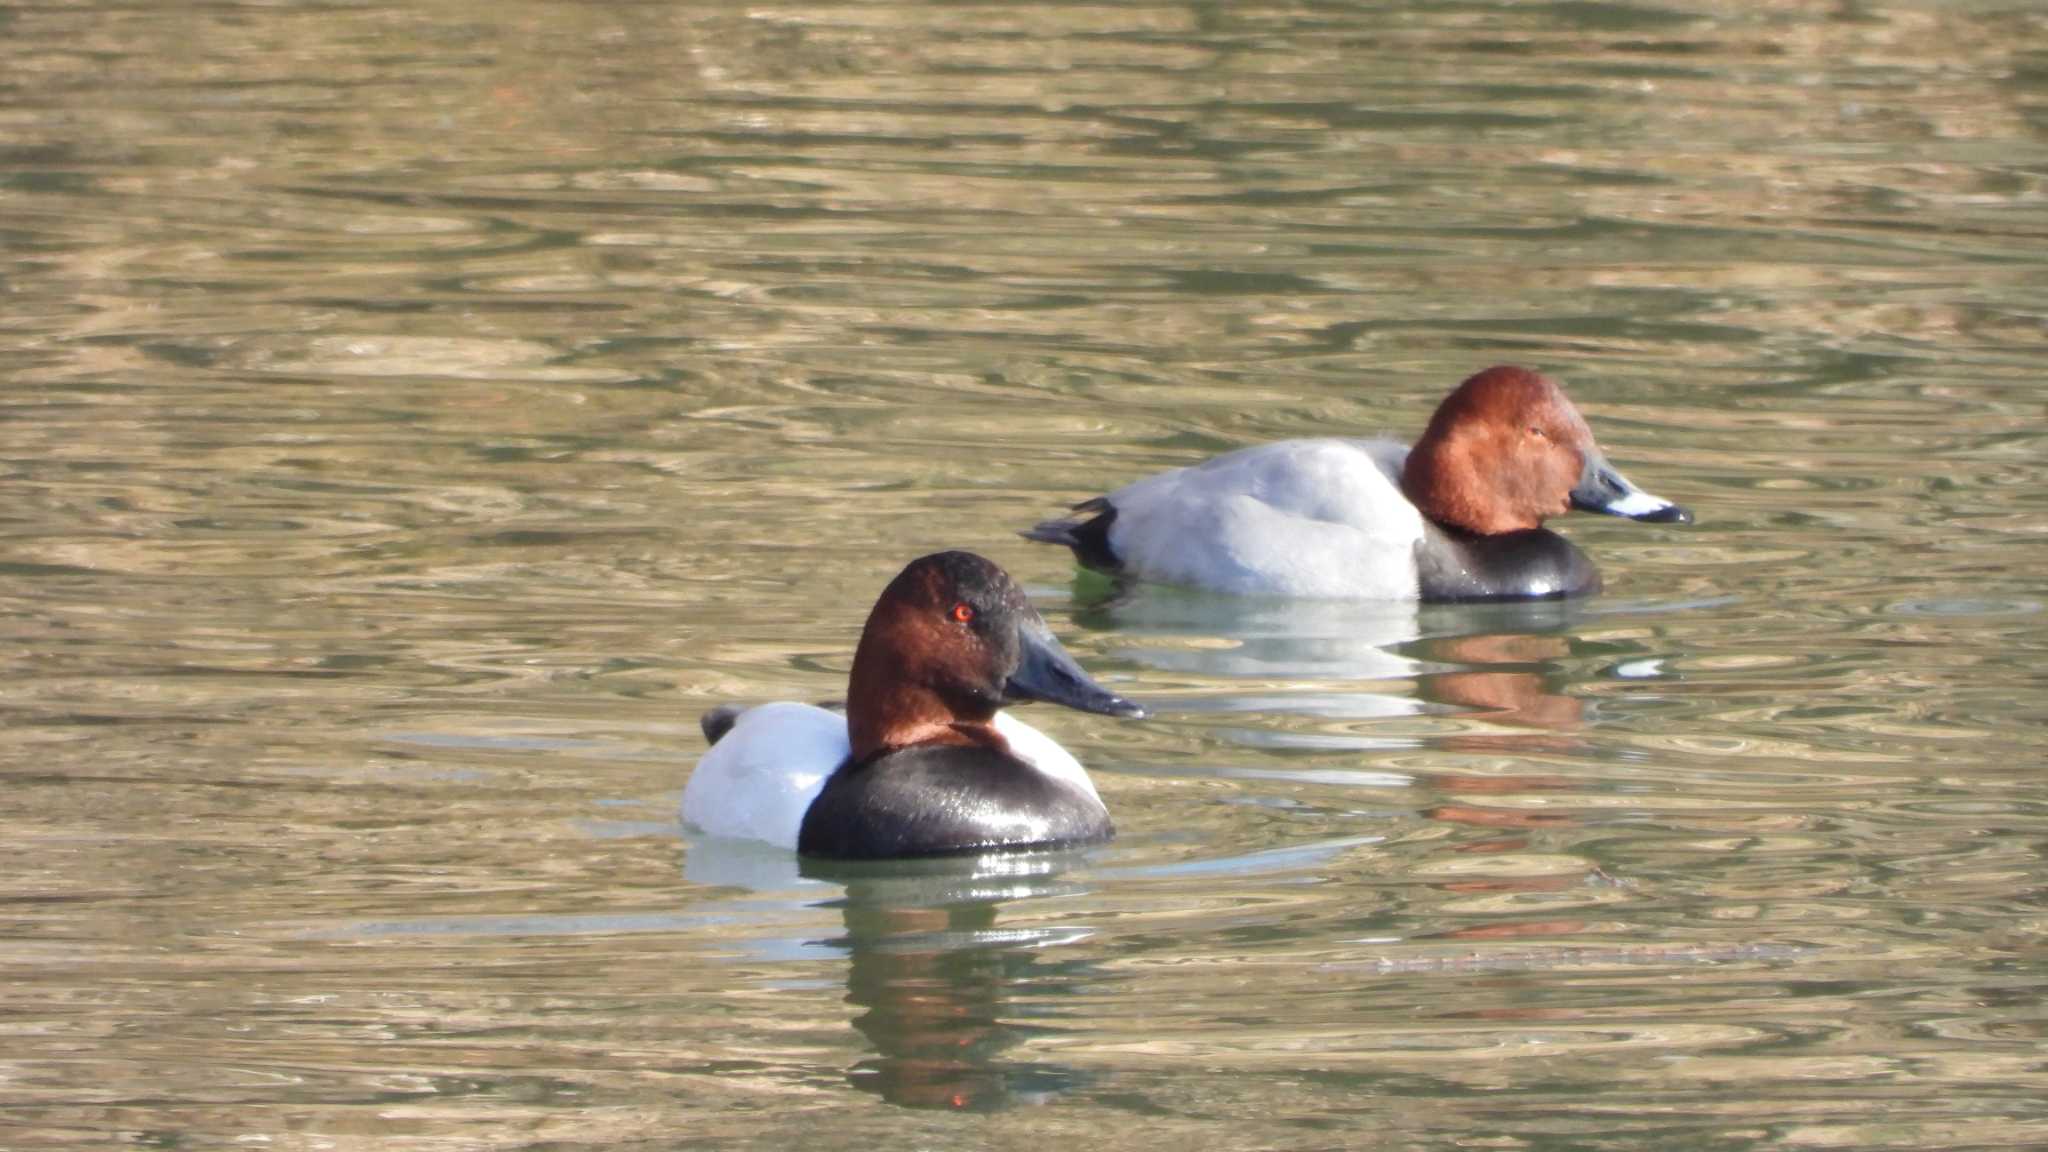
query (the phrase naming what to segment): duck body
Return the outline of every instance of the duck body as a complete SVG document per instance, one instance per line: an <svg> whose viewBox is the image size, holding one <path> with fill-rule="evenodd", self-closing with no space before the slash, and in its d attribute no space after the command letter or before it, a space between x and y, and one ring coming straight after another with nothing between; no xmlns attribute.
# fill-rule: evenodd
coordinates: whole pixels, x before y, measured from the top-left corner
<svg viewBox="0 0 2048 1152"><path fill-rule="evenodd" d="M1050 739L1022 722L999 712L994 724L1006 747L929 745L902 749L831 775L803 817L797 847L802 854L838 858L887 858L1000 849L1016 845L1080 845L1107 841L1115 832L1109 813L1080 764ZM1019 747L1037 749L1039 757L1027 756Z"/></svg>
<svg viewBox="0 0 2048 1152"><path fill-rule="evenodd" d="M1423 517L1399 490L1396 470L1406 447L1386 441L1311 439L1258 445L1138 480L1102 498L1108 550L1120 569L1147 578L1245 595L1411 599L1418 595L1415 565L1407 559L1425 538Z"/></svg>
<svg viewBox="0 0 2048 1152"><path fill-rule="evenodd" d="M1006 746L1002 752L983 746L926 746L888 753L865 765L854 765L844 714L802 702L764 703L734 715L694 770L681 801L682 819L704 833L725 838L755 840L813 855L840 858L876 858L968 852L1022 843L1086 844L1111 839L1115 826L1083 766L1052 739L1009 713L997 712L991 724Z"/></svg>
<svg viewBox="0 0 2048 1152"><path fill-rule="evenodd" d="M1544 598L1587 594L1601 587L1597 568L1565 538L1542 527L1543 519L1574 507L1649 520L1684 522L1691 517L1682 508L1638 490L1605 462L1583 420L1553 382L1525 369L1501 367L1474 375L1445 400L1415 448L1388 440L1318 438L1257 445L1145 478L1075 507L1089 518L1048 521L1023 534L1030 539L1068 545L1083 565L1142 579L1192 585L1240 595L1438 601Z"/></svg>
<svg viewBox="0 0 2048 1152"><path fill-rule="evenodd" d="M1049 737L1000 710L1000 704L1037 699L1112 715L1141 715L1137 707L1099 687L1073 662L1001 569L968 553L940 553L907 567L876 604L856 653L845 713L792 701L712 710L701 721L711 746L693 771L680 804L684 821L711 836L762 841L812 856L846 859L896 858L1101 842L1115 833L1109 813L1080 763Z"/></svg>

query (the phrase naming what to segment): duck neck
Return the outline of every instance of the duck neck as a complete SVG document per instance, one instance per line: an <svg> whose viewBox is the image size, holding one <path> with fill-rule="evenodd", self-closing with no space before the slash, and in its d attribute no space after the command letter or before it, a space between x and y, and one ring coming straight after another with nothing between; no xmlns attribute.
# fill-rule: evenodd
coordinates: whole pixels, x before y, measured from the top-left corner
<svg viewBox="0 0 2048 1152"><path fill-rule="evenodd" d="M871 627L863 634L849 679L847 713L852 762L860 765L896 749L922 745L990 746L1000 750L1006 745L992 727L996 708L983 700L958 700L959 693L944 693L917 673L921 665L909 657L889 629Z"/></svg>
<svg viewBox="0 0 2048 1152"><path fill-rule="evenodd" d="M1539 528L1542 518L1526 514L1511 501L1497 499L1482 480L1469 437L1440 433L1435 428L1410 450L1402 469L1401 488L1404 495L1427 518L1446 529L1481 536ZM1488 480L1497 485L1500 478L1494 475Z"/></svg>
<svg viewBox="0 0 2048 1152"><path fill-rule="evenodd" d="M892 751L914 746L938 745L1002 747L1002 740L992 726L992 717L960 717L928 688L896 685L877 691L864 691L858 683L850 687L847 703L848 729L853 764L864 764Z"/></svg>

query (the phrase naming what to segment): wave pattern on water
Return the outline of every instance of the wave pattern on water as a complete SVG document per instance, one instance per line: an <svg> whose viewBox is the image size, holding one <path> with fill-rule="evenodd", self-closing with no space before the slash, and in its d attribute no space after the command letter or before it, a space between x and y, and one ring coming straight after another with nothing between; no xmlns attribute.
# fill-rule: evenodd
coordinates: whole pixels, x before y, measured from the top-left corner
<svg viewBox="0 0 2048 1152"><path fill-rule="evenodd" d="M1042 1138L1324 1148L1383 1132L1418 1147L2036 1147L2048 1142L2041 1008L2048 451L2043 16L2021 5L1576 2L1456 5L105 5L0 10L0 495L0 760L0 1144L339 1147L991 1145ZM1700 512L1689 529L1568 520L1609 579L1600 600L1509 608L1251 604L1102 582L1011 532L1136 476L1277 436L1414 434L1448 385L1499 360L1558 373L1632 477ZM1016 572L1084 663L1156 713L1145 725L1032 713L1093 768L1122 835L1077 858L826 872L679 836L673 806L711 701L839 695L866 604L909 555L963 545ZM951 1113L1009 1109L1001 1138Z"/></svg>

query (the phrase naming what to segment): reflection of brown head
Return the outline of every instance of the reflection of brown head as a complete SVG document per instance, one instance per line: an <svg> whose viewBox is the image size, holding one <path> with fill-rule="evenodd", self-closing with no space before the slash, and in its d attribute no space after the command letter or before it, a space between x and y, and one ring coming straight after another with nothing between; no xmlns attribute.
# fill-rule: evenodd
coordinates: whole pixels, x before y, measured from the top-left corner
<svg viewBox="0 0 2048 1152"><path fill-rule="evenodd" d="M1547 674L1533 670L1489 669L1483 665L1543 664L1569 655L1569 641L1562 636L1503 633L1446 638L1431 645L1428 652L1434 660L1483 666L1466 670L1430 674L1421 681L1421 693L1434 702L1454 704L1477 713L1474 718L1485 722L1569 732L1578 728L1583 720L1583 704L1575 698L1552 691ZM1497 735L1469 733L1445 738L1444 747L1467 751L1511 749L1516 746L1556 750L1571 747L1574 742L1528 733L1502 733Z"/></svg>
<svg viewBox="0 0 2048 1152"><path fill-rule="evenodd" d="M1478 534L1488 535L1537 528L1545 518L1567 512L1587 459L1596 452L1590 428L1560 388L1548 378L1523 368L1499 365L1468 378L1439 405L1425 432L1412 449L1404 467L1401 487L1412 503L1433 521Z"/></svg>
<svg viewBox="0 0 2048 1152"><path fill-rule="evenodd" d="M1469 664L1532 664L1557 660L1570 655L1570 643L1567 637L1555 634L1504 632L1444 637L1429 644L1428 651L1434 660Z"/></svg>
<svg viewBox="0 0 2048 1152"><path fill-rule="evenodd" d="M1583 705L1574 698L1548 691L1544 676L1531 672L1468 671L1429 676L1429 697L1439 702L1454 703L1483 712L1476 718L1490 722L1526 725L1558 731L1575 729L1582 721Z"/></svg>

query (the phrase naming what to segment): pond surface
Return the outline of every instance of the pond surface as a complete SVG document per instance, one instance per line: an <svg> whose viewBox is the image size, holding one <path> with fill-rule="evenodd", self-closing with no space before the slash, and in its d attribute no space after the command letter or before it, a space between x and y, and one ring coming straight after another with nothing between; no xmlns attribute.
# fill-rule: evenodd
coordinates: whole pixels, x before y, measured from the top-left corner
<svg viewBox="0 0 2048 1152"><path fill-rule="evenodd" d="M2015 1148L2048 1145L2048 402L2048 15L2031 3L750 4L112 4L0 5L0 742L0 1147L363 1148L1214 1148ZM1503 609L1259 603L1111 585L1014 531L1140 474L1290 434L1414 434L1457 379L1499 361L1556 373L1633 479L1699 514L1686 529L1575 516L1562 524L1607 575L1598 599ZM1028 709L1090 767L1122 830L1113 845L1077 854L839 870L691 841L674 814L705 708L723 700L835 697L872 597L909 557L944 546L978 549L1014 572L1082 663L1155 713L1145 723Z"/></svg>

